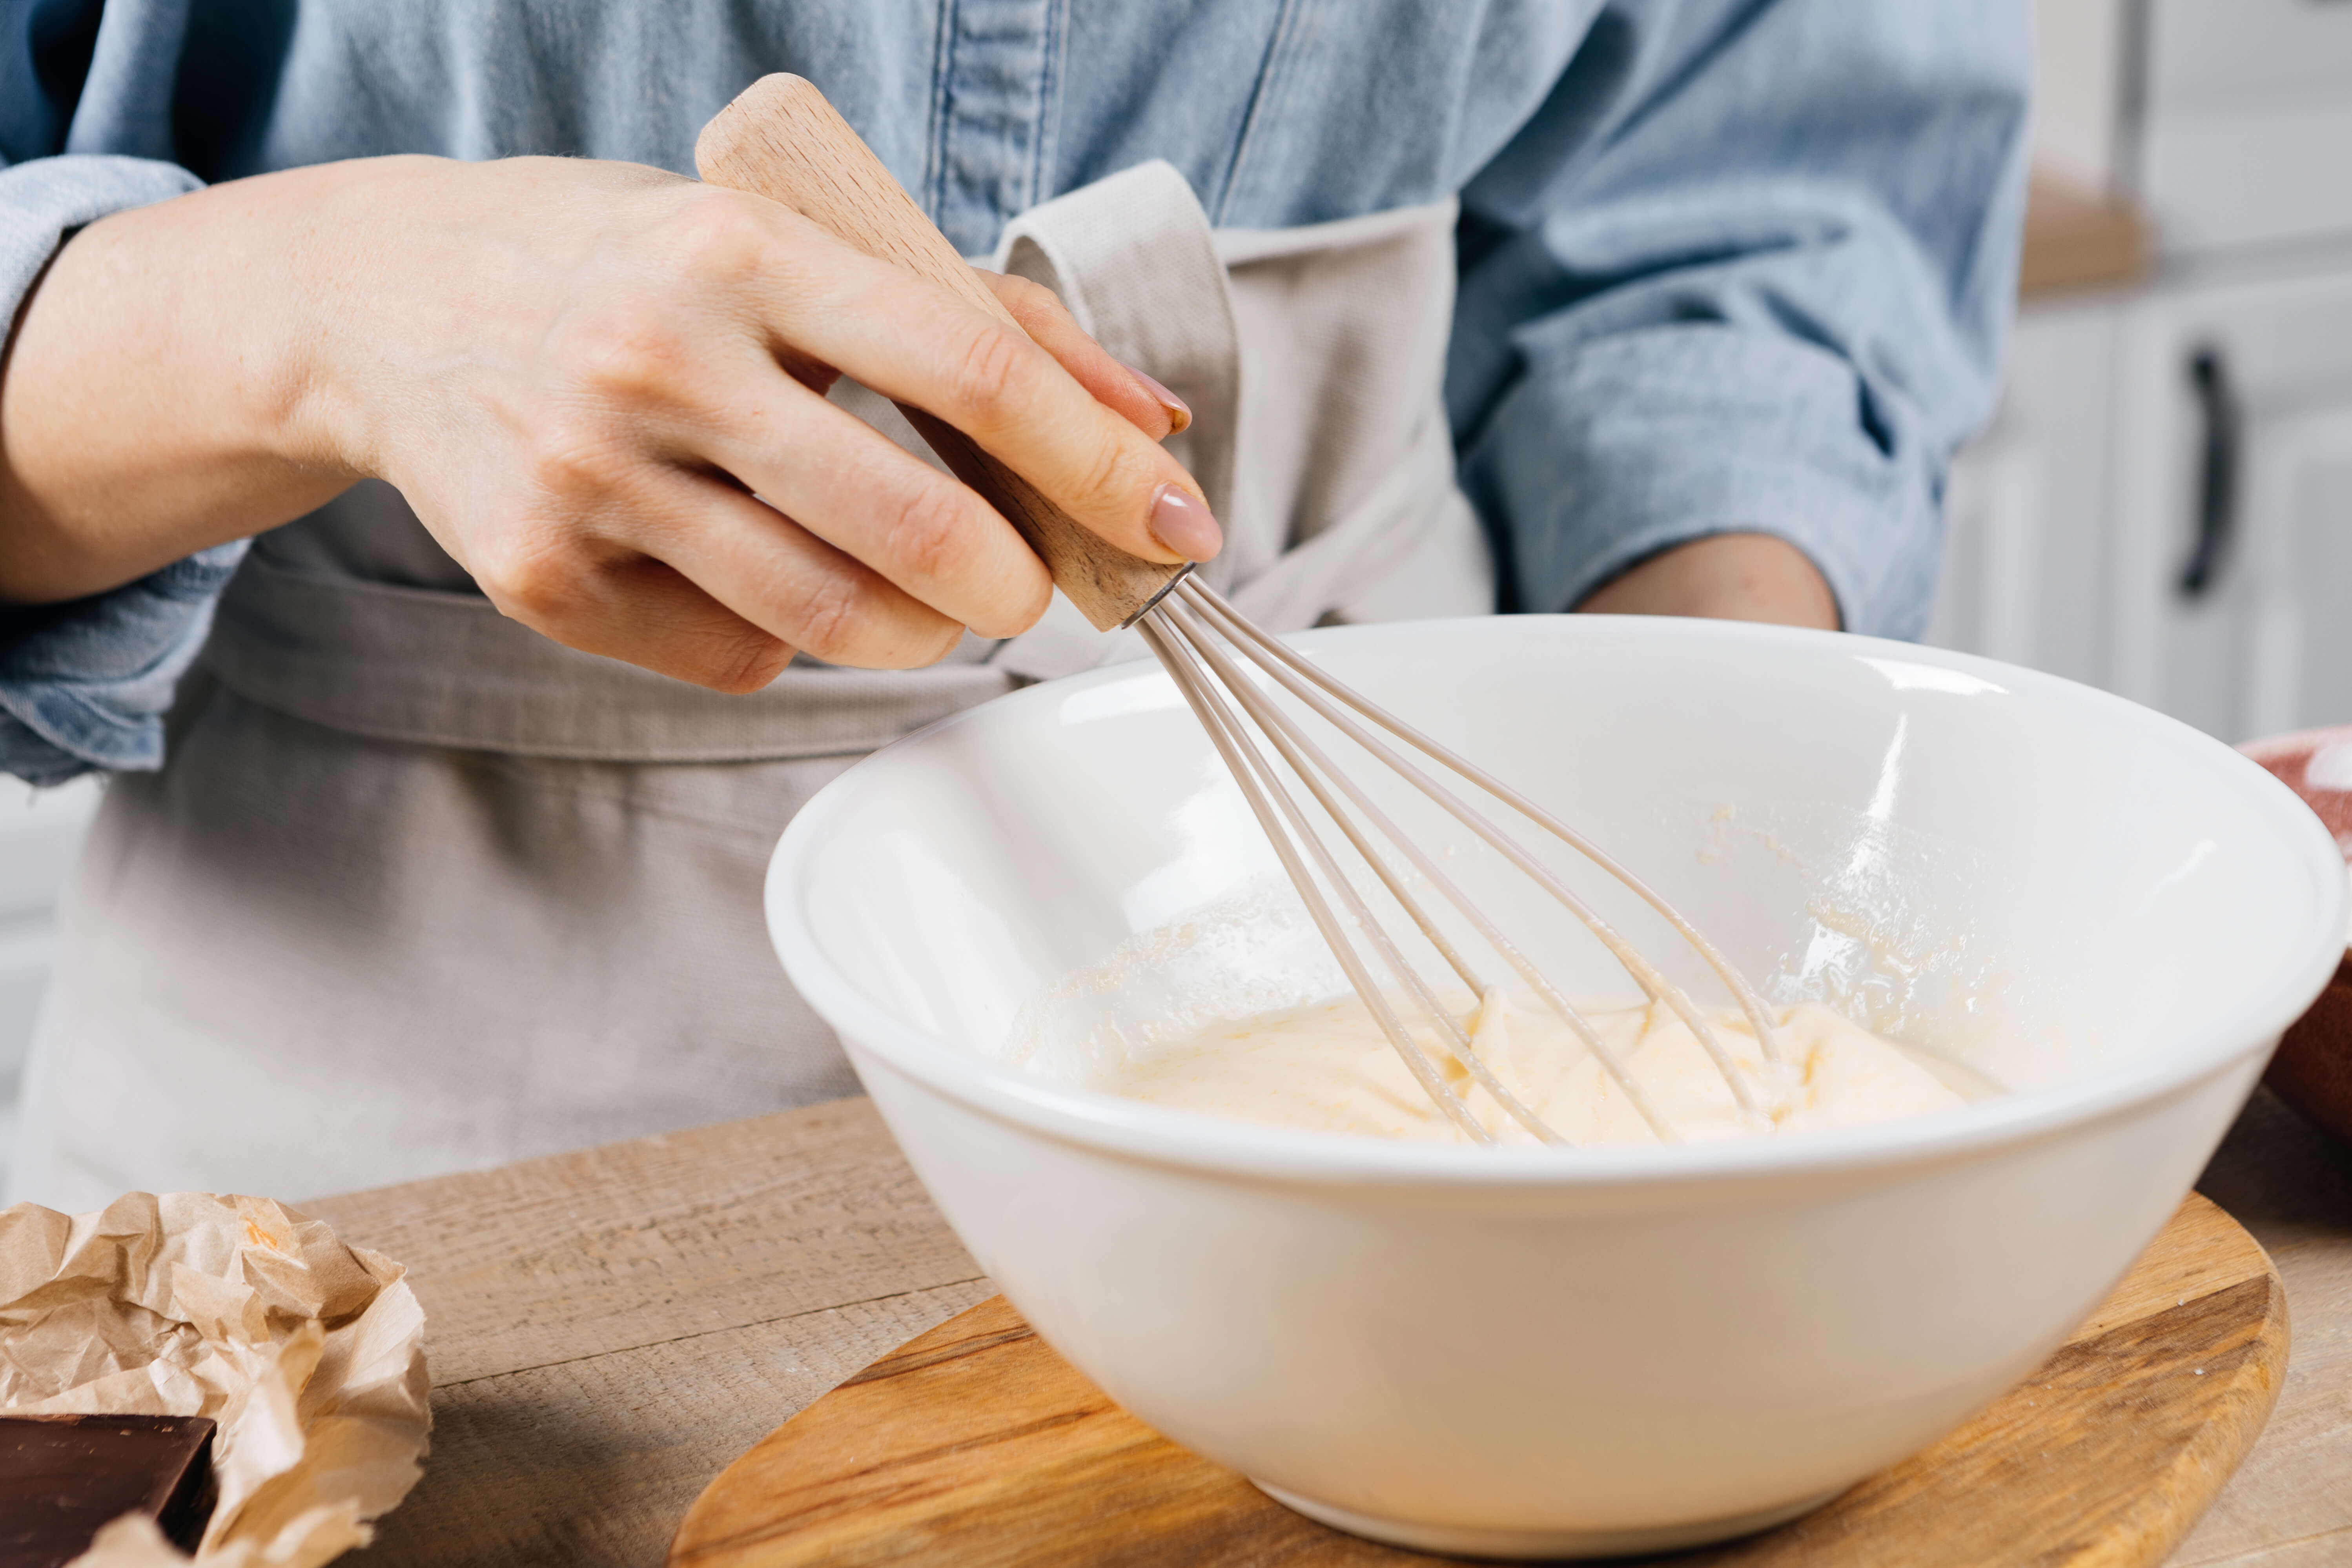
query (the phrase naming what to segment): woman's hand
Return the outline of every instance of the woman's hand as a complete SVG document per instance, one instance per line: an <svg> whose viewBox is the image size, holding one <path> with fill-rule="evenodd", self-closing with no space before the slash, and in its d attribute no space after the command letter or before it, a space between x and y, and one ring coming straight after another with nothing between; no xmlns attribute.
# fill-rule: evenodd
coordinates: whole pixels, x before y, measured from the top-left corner
<svg viewBox="0 0 2352 1568"><path fill-rule="evenodd" d="M73 597L122 583L199 548L299 517L362 476L388 479L500 610L562 642L726 690L758 689L802 648L830 662L888 668L936 661L964 630L1009 637L1034 623L1051 595L1046 568L982 499L824 399L838 374L952 423L1114 544L1156 562L1207 558L1220 538L1192 480L1156 443L1184 416L1181 405L1108 358L1034 285L996 280L1026 337L937 288L845 246L780 205L632 165L549 158L469 163L406 156L321 166L244 180L100 221L66 246L24 311L0 386L0 595L24 602Z"/></svg>
<svg viewBox="0 0 2352 1568"><path fill-rule="evenodd" d="M1654 555L1609 581L1576 607L1582 612L1683 616L1748 620L1838 630L1841 624L1835 597L1817 568L1799 548L1775 536L1754 533L1726 533L1703 538Z"/></svg>

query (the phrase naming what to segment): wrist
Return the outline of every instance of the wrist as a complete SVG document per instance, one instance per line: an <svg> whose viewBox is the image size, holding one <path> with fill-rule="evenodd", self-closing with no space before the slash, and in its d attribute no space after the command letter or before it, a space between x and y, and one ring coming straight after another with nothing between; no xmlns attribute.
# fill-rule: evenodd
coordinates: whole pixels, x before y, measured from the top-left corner
<svg viewBox="0 0 2352 1568"><path fill-rule="evenodd" d="M266 175L117 213L86 226L60 249L20 311L0 385L0 598L30 604L78 597L125 584L197 551L275 526L324 502L357 478L319 392L333 380L320 357L326 312L309 254L317 226L293 176Z"/></svg>
<svg viewBox="0 0 2352 1568"><path fill-rule="evenodd" d="M348 482L383 475L382 433L387 415L380 391L390 346L385 336L415 325L389 319L404 290L394 273L431 273L432 260L416 253L416 215L447 197L436 189L451 161L424 156L396 156L340 162L280 172L213 188L222 209L201 216L205 226L228 234L260 287L242 293L240 324L252 355L252 374L241 378L241 434L261 454L292 470ZM454 295L463 284L445 279L436 287Z"/></svg>

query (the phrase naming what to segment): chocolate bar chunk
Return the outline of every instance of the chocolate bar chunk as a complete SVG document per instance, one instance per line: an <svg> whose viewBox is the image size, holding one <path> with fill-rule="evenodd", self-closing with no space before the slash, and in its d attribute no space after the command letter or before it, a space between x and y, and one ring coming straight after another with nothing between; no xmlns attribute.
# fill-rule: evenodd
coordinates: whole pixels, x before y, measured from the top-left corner
<svg viewBox="0 0 2352 1568"><path fill-rule="evenodd" d="M206 1417L79 1415L27 1417L0 1415L0 1568L60 1568L87 1550L98 1530L127 1512L146 1512L174 1543L191 1552L201 1536L215 1499L210 1449L215 1422Z"/></svg>

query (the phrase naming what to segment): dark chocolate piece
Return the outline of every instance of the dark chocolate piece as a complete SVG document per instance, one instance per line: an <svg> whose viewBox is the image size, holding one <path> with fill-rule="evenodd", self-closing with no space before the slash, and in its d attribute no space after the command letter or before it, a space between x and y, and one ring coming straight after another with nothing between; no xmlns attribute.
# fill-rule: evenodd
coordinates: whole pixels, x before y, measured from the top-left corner
<svg viewBox="0 0 2352 1568"><path fill-rule="evenodd" d="M205 1417L89 1415L47 1416L0 1415L0 1568L60 1568L87 1550L98 1530L127 1512L143 1512L155 1519L165 1536L192 1552L209 1517L215 1494L210 1457L215 1421Z"/></svg>

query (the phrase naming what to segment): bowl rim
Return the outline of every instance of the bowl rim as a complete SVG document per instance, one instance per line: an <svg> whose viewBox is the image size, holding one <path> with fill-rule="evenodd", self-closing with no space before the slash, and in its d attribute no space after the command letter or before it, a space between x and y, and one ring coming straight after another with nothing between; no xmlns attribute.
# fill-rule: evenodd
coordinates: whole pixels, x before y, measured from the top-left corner
<svg viewBox="0 0 2352 1568"><path fill-rule="evenodd" d="M2004 1097L1938 1117L1775 1142L1671 1147L1487 1150L1260 1127L1044 1082L971 1055L904 1022L855 986L826 956L807 920L800 878L833 816L856 795L857 778L904 748L1007 705L1056 702L1087 689L1159 673L1152 658L1121 662L1021 689L931 722L854 764L802 805L777 841L762 891L771 939L792 983L838 1032L853 1058L868 1052L905 1077L991 1118L1116 1156L1229 1176L1325 1184L1542 1189L1680 1186L1738 1178L1806 1176L1861 1167L1922 1164L2102 1120L2183 1091L2252 1055L2266 1052L2325 987L2342 957L2348 890L2336 842L2299 795L2252 757L2175 719L2094 687L1981 657L1889 639L1755 623L1581 614L1467 617L1321 628L1286 637L1305 649L1392 637L1402 626L1465 635L1652 637L1811 644L1850 658L1891 658L1975 677L2012 694L2088 705L2243 779L2252 803L2285 841L2303 839L2320 908L2309 932L2245 990L2245 998L2200 1027L2065 1085Z"/></svg>

